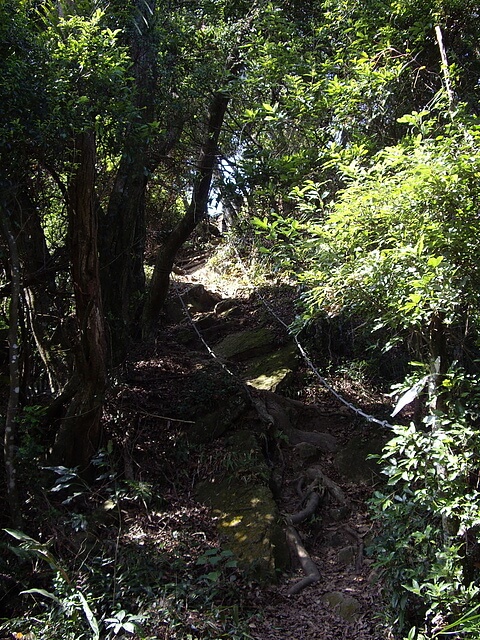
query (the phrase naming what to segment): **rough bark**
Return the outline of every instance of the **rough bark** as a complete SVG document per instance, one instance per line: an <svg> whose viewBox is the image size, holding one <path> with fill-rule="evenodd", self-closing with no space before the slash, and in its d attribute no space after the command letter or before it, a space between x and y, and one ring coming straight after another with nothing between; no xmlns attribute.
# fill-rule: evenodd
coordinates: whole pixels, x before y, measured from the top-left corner
<svg viewBox="0 0 480 640"><path fill-rule="evenodd" d="M100 219L100 248L104 311L108 323L109 355L114 365L124 360L127 347L132 337L137 337L145 290L144 258L145 248L145 215L146 193L149 178L161 163L166 161L170 152L178 141L182 128L181 120L173 122L164 135L147 140L138 127L148 125L156 120L157 69L158 43L155 29L156 1L152 0L147 4L142 0L135 0L132 4L132 28L126 31L133 64L132 72L135 82L138 119L127 134L123 151L105 212Z"/></svg>
<svg viewBox="0 0 480 640"><path fill-rule="evenodd" d="M216 164L218 152L218 141L230 96L223 92L219 92L214 95L210 110L210 114L205 139L199 156L197 176L193 186L192 197L188 208L184 216L173 230L161 250L157 254L156 261L143 316L143 326L144 334L148 335L153 331L168 293L170 278L177 252L193 231L199 222L205 218L213 173Z"/></svg>
<svg viewBox="0 0 480 640"><path fill-rule="evenodd" d="M78 467L82 471L86 470L101 441L101 418L104 393L106 386L106 348L97 247L98 217L95 201L95 135L90 131L78 136L72 160L77 166L68 190L69 236L78 336L75 353L75 375L80 382L70 402L60 428L52 451L51 462L69 467Z"/></svg>
<svg viewBox="0 0 480 640"><path fill-rule="evenodd" d="M125 140L125 145L116 174L105 213L100 220L100 238L101 272L104 310L108 323L108 334L112 363L117 364L123 360L134 323L136 313L145 289L145 279L143 265L145 238L145 199L148 176L147 166L149 144L139 136L135 126L131 126ZM135 80L138 125L146 124L154 119L154 106L157 50L152 21L155 14L155 0L146 5L142 0L134 0L129 7L131 14L131 28L126 30L128 44L133 62L132 73Z"/></svg>
<svg viewBox="0 0 480 640"><path fill-rule="evenodd" d="M145 233L145 192L147 183L146 160L146 150L140 142L137 149L133 149L133 140L131 149L126 150L122 157L113 186L106 212L101 221L101 252L102 268L101 272L104 296L104 306L109 325L109 333L114 363L122 360L125 346L128 340L137 306L144 291L145 283L143 264Z"/></svg>

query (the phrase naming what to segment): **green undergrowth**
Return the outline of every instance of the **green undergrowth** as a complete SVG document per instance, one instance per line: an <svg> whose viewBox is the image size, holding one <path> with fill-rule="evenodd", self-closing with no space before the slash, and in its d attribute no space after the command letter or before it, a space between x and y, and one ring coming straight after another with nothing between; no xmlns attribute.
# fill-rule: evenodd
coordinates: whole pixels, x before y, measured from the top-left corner
<svg viewBox="0 0 480 640"><path fill-rule="evenodd" d="M479 378L457 369L444 379L444 393L449 393L444 412L437 411L428 414L420 424L397 425L390 440L378 457L387 480L385 487L376 491L371 501L372 514L377 523L377 534L370 550L381 578L388 604L387 608L389 623L394 626L399 637L415 640L430 640L449 637L478 639L480 628L478 612L480 595L480 544L479 539L480 523L478 470L480 466L480 432L478 428Z"/></svg>
<svg viewBox="0 0 480 640"><path fill-rule="evenodd" d="M73 468L55 467L45 472L50 479L50 490L46 492L37 487L30 491L28 524L22 530L4 529L1 541L0 572L7 586L0 595L0 633L40 640L94 640L102 638L131 638L149 640L156 638L191 639L248 638L248 622L243 593L243 578L231 551L221 547L204 508L192 501L177 499L163 486L120 479L110 466L110 454L103 450L97 459L97 477L90 486L84 483Z"/></svg>

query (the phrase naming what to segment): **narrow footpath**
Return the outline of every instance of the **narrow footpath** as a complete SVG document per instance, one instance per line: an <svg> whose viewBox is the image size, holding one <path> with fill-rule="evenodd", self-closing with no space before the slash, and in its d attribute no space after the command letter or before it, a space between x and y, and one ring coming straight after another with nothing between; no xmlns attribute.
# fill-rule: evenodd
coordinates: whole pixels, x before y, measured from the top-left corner
<svg viewBox="0 0 480 640"><path fill-rule="evenodd" d="M164 509L155 513L129 513L123 535L148 545L153 542L167 548L181 527L183 547L190 550L192 565L197 566L200 553L199 540L211 547L225 548L226 541L220 528L218 512L199 500L197 487L208 481L217 483L231 471L247 483L259 472L247 456L239 462L228 447L232 431L267 420L275 424L275 444L270 441L262 448L271 475L269 484L285 529L289 530L290 516L306 509L313 484L319 497L312 513L294 525L301 554L292 551L292 568L280 574L276 583L257 581L239 571L229 577L241 595L241 611L249 611L245 636L258 640L334 640L339 639L378 640L390 637L384 625L381 586L368 550L376 530L369 516L367 502L380 478L376 465L367 455L380 451L387 435L380 427L359 419L321 386L298 355L282 379L264 387L253 384L247 408L214 438L197 440L198 417L228 403L248 376L247 369L254 358L266 361L270 350L277 354L288 346L289 337L264 306L265 298L287 324L293 320L293 290L276 282L262 288L262 298L251 288L240 268L230 267L227 273L220 257L209 258L208 254L179 264L164 318L155 343L132 355L118 385L114 386L107 410L107 428L111 436L122 443L126 478L164 485ZM336 389L371 413L383 417L389 413L383 395L345 374L335 376ZM218 347L229 336L255 332L261 328L274 337L269 351L249 352L248 358L224 355ZM160 638L182 638L161 618L150 623L150 632ZM306 553L318 574L303 588L307 571L301 558ZM196 613L191 621L192 637L202 638L202 621ZM131 427L125 431L117 421L118 411ZM223 635L219 627L218 637L240 637Z"/></svg>

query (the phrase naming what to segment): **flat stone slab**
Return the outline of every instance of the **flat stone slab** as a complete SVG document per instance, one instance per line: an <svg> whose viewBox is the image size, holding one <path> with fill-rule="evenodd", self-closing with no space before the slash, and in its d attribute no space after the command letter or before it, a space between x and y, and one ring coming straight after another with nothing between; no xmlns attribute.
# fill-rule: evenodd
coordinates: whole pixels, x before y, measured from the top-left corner
<svg viewBox="0 0 480 640"><path fill-rule="evenodd" d="M269 352L272 348L275 342L275 336L272 330L262 326L262 328L242 331L231 334L215 345L214 351L217 356L223 358L236 361L244 361Z"/></svg>
<svg viewBox="0 0 480 640"><path fill-rule="evenodd" d="M280 515L270 489L266 483L269 472L256 439L249 431L241 430L232 434L227 441L228 445L229 467L234 467L225 479L202 482L196 488L197 498L211 508L217 520L217 526L224 539L224 548L232 551L237 559L239 567L253 579L265 583L276 582L278 570L284 570L289 562L289 554L284 533L280 524ZM265 478L262 482L262 473Z"/></svg>
<svg viewBox="0 0 480 640"><path fill-rule="evenodd" d="M277 568L284 568L288 554L283 533L279 524L279 514L269 488L263 485L243 486L229 479L219 483L203 483L197 490L197 497L213 509L219 530L225 538L225 547L233 552L240 566L251 578L263 583L274 583L277 579Z"/></svg>
<svg viewBox="0 0 480 640"><path fill-rule="evenodd" d="M253 359L248 363L247 367L242 376L243 380L249 385L261 390L276 391L281 384L286 381L296 367L298 362L298 354L295 345L290 344L275 351Z"/></svg>

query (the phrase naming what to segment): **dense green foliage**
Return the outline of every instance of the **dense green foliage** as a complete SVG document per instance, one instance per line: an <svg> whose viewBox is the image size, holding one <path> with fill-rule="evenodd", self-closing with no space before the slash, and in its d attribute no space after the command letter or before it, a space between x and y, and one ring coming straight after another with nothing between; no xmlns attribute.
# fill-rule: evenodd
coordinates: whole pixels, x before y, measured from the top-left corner
<svg viewBox="0 0 480 640"><path fill-rule="evenodd" d="M379 532L373 548L387 590L396 634L422 638L436 638L442 629L477 634L476 606L480 587L478 491L480 244L478 239L480 190L479 57L480 12L475 1L404 2L375 0L334 2L212 0L163 2L46 1L24 0L0 5L0 102L1 332L13 323L9 310L17 251L21 270L20 320L16 320L22 355L17 370L21 381L3 394L20 400L18 461L41 467L53 449L57 469L64 462L85 470L102 437L80 419L101 408L108 373L96 381L93 370L121 365L131 343L152 330L140 324L152 295L143 270L146 259L168 278L175 256L155 262L185 221L186 235L206 216L212 175L216 198L237 224L237 233L256 236L255 250L266 268L299 284L298 317L293 330L348 320L362 338L360 359L375 364L380 353L403 362L391 373L397 413L417 402L411 425L400 424L381 457L388 483L371 501ZM101 601L100 592L111 588L78 570L78 586L33 531L13 533L25 550L48 561L56 576L53 590L36 591L59 605L48 613L51 638L67 616L73 638L87 632L98 638L96 605L111 636L134 628L136 618L114 600ZM231 567L227 556L206 553L199 564L224 567L209 573L221 581ZM206 201L195 211L195 188L202 183ZM136 582L121 592L135 608ZM200 587L195 592L206 607L209 599ZM47 390L38 412L36 393ZM94 562L112 564L112 558L97 556ZM116 563L125 577L133 568Z"/></svg>
<svg viewBox="0 0 480 640"><path fill-rule="evenodd" d="M356 26L364 20L376 33L373 48L357 27L354 43L346 36L336 53L336 61L345 60L344 74L319 74L318 83L323 83L322 100L314 100L317 108L334 115L320 132L328 137L314 159L319 163L279 190L272 186L277 198L255 211L254 224L264 259L300 284L299 314L294 330L323 321L352 324L370 351L355 355L375 361L380 353L413 360L410 370L403 368L405 380L395 379L396 413L416 401L415 424L399 426L380 459L388 479L387 490L377 492L371 506L379 524L379 534L372 548L391 600L391 611L399 634L415 624L408 637L436 637L447 624L466 616L449 628L477 638L475 607L478 590L477 550L478 512L478 390L479 286L478 200L480 171L477 124L471 79L477 64L473 57L464 65L466 50L448 51L454 60L449 77L464 102L457 106L441 89L441 76L432 84L425 79L435 58L439 69L440 52L435 46L433 26L437 21L459 28L475 11L466 6L461 17L457 7L441 5L424 16L416 5L414 23L405 7L396 6L393 20L386 21L381 11L370 17L356 17ZM342 116L349 122L348 138L341 136ZM285 144L269 130L269 146ZM281 100L271 117L280 125ZM455 29L447 34L452 48L457 37ZM341 98L342 113L334 100Z"/></svg>
<svg viewBox="0 0 480 640"><path fill-rule="evenodd" d="M371 332L371 346L394 355L400 346L415 362L406 382L397 386L399 398L396 413L419 397L424 400L419 422L408 427L399 426L381 458L390 489L377 493L372 505L381 528L374 550L383 577L391 592L391 606L400 630L413 623L429 637L475 604L478 586L476 531L479 525L477 474L478 462L478 268L480 246L478 242L478 130L477 125L447 124L425 112L401 118L414 129L395 146L383 149L368 162L355 162L342 167L346 186L331 205L318 210L319 186L310 182L296 192L300 216L267 218L254 220L280 266L296 277L305 289L300 299L302 311L296 330L321 318L355 318L362 331Z"/></svg>

